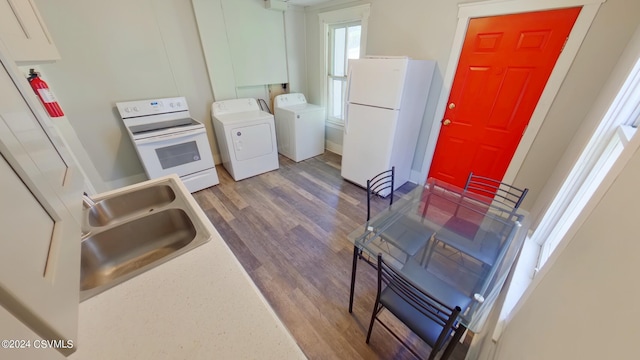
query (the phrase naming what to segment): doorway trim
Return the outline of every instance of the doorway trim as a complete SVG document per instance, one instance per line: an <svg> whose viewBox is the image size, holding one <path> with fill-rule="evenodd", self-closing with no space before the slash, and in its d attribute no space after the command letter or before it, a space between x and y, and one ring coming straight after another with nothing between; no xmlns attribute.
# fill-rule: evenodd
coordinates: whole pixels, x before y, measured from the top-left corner
<svg viewBox="0 0 640 360"><path fill-rule="evenodd" d="M439 119L443 117L457 68L460 55L470 19L479 17L494 16L581 6L583 7L570 33L565 47L561 53L542 93L529 123L504 176L503 181L509 183L513 182L544 121L556 95L600 7L606 0L490 0L476 3L459 4L457 28L454 37L434 117L428 139L419 180L420 185L424 183L430 168L441 126Z"/></svg>

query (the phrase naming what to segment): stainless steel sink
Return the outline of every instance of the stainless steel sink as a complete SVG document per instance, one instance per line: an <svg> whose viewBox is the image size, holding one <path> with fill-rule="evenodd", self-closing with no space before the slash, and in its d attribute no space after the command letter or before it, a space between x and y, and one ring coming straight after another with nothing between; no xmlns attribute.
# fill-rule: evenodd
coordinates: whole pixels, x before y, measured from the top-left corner
<svg viewBox="0 0 640 360"><path fill-rule="evenodd" d="M172 176L163 181L150 181L121 191L94 198L95 205L85 211L84 235L81 241L81 264L80 297L84 300L153 268L208 241L211 235L210 224L206 225L196 213L202 211L191 197L178 178Z"/></svg>
<svg viewBox="0 0 640 360"><path fill-rule="evenodd" d="M140 213L145 213L166 205L175 200L175 194L171 187L167 185L156 185L102 200L90 209L88 215L88 222L90 226L105 226L118 219L122 219Z"/></svg>

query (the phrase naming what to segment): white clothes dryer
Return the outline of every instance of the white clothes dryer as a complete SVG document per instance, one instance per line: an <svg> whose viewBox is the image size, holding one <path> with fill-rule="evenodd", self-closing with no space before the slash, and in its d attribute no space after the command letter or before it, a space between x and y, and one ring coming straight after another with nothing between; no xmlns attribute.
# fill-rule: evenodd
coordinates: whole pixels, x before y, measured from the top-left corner
<svg viewBox="0 0 640 360"><path fill-rule="evenodd" d="M275 127L273 115L260 109L255 99L251 98L243 98L214 102L212 106L212 120L224 167L236 181L237 181L279 168Z"/></svg>
<svg viewBox="0 0 640 360"><path fill-rule="evenodd" d="M277 95L274 100L274 111L279 153L297 162L322 154L325 149L325 111L323 107L307 103L305 96L299 93Z"/></svg>

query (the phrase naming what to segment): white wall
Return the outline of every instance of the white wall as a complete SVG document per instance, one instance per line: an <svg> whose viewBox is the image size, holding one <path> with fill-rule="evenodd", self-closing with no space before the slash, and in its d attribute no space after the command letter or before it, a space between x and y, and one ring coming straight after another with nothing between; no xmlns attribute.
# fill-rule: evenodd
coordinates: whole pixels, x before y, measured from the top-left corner
<svg viewBox="0 0 640 360"><path fill-rule="evenodd" d="M103 184L97 184L97 188L110 189L146 179L143 169L115 108L115 102L158 97L186 96L192 116L206 125L214 157L219 158L210 120L210 108L213 98L207 75L192 8L190 1L170 0L118 0L106 2L93 0L80 2L64 0L54 2L37 0L36 3L53 37L62 59L55 63L41 66L48 82L58 98L68 119L102 179Z"/></svg>
<svg viewBox="0 0 640 360"><path fill-rule="evenodd" d="M499 341L495 359L511 360L546 359L638 359L637 328L640 319L640 310L635 303L640 296L637 276L640 272L638 257L640 249L637 232L638 205L640 201L640 151L633 151L631 159L568 245L562 252L506 328ZM636 147L640 139L635 138Z"/></svg>

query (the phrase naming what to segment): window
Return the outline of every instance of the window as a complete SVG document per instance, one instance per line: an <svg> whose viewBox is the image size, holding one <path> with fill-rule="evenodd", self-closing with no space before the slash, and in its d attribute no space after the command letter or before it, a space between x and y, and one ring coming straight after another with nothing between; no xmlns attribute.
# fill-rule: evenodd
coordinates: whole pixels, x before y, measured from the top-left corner
<svg viewBox="0 0 640 360"><path fill-rule="evenodd" d="M360 47L362 27L359 21L343 24L334 24L329 26L327 79L327 120L338 125L343 125L345 114L343 113L347 79L347 71L348 59L356 59L360 57Z"/></svg>
<svg viewBox="0 0 640 360"><path fill-rule="evenodd" d="M366 53L368 19L370 12L370 3L317 14L319 18L320 51L319 70L321 104L326 107L327 126L342 129L345 120L344 107L344 101L347 89L348 60L358 58ZM327 139L327 145L338 153L341 153L341 145L333 143Z"/></svg>
<svg viewBox="0 0 640 360"><path fill-rule="evenodd" d="M547 211L543 216L539 225L532 237L541 247L538 270L544 265L558 245L562 241L602 182L635 132L640 120L640 77L640 60L636 60L634 67L621 89L585 148Z"/></svg>

